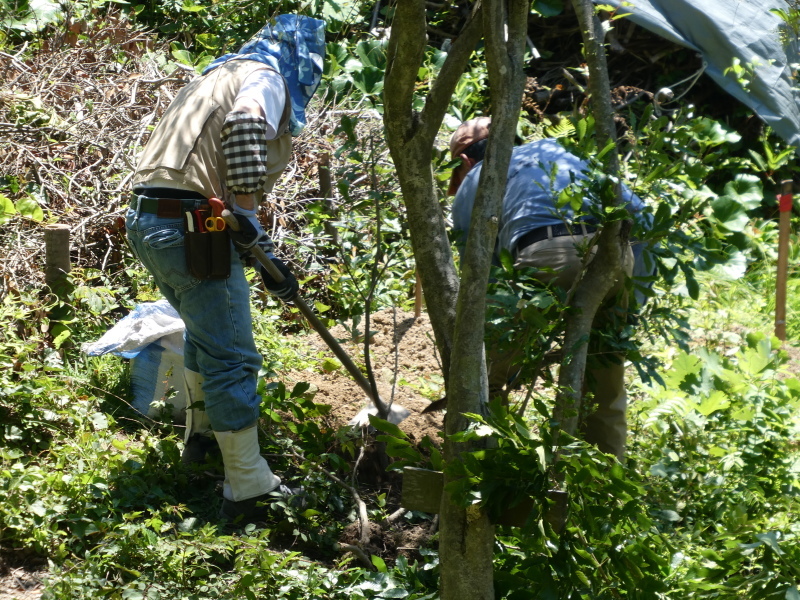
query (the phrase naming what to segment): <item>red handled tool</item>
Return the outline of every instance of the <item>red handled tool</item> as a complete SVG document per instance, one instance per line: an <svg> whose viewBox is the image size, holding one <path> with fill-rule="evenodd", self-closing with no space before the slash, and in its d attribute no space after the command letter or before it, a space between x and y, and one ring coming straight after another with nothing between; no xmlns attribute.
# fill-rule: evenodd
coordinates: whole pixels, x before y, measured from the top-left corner
<svg viewBox="0 0 800 600"><path fill-rule="evenodd" d="M205 218L204 218L201 210L198 209L193 211L194 216L197 227L197 231L201 233L205 233L206 229L204 224Z"/></svg>
<svg viewBox="0 0 800 600"><path fill-rule="evenodd" d="M222 214L225 209L224 204L219 198L213 197L208 200L212 211L212 216L205 219L204 224L205 229L210 232L221 231L225 230L226 226L226 221L222 218Z"/></svg>

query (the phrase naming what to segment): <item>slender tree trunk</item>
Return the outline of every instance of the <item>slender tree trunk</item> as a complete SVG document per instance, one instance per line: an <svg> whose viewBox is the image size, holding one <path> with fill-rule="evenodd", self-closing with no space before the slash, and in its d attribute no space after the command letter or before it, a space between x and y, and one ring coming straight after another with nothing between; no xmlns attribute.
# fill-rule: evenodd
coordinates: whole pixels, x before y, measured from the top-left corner
<svg viewBox="0 0 800 600"><path fill-rule="evenodd" d="M414 255L433 331L444 365L450 365L455 319L455 301L460 287L448 238L442 209L435 194L432 170L432 142L427 145L415 141L406 145L404 151L422 161L395 161L397 172L401 185Z"/></svg>
<svg viewBox="0 0 800 600"><path fill-rule="evenodd" d="M489 141L481 172L481 178L472 213L469 236L462 260L461 286L458 298L453 352L451 362L448 392L448 411L445 424L448 436L464 430L468 424L464 412L480 413L488 398L484 344L486 288L504 195L508 170L525 81L522 64L529 6L528 0L487 0L483 11L489 81L493 112ZM494 599L493 576L493 552L494 528L485 512L475 505L466 509L455 504L446 489L452 477L445 471L445 487L440 512L441 536L440 540L441 596L443 600ZM462 453L478 449L472 445L455 443L446 436L443 455L448 463L461 460Z"/></svg>
<svg viewBox="0 0 800 600"><path fill-rule="evenodd" d="M627 228L622 228L622 221L615 221L603 227L598 239L597 253L577 287L571 305L577 310L567 321L563 348L565 357L559 375L559 390L554 411L554 418L567 433L574 434L577 429L588 348L588 339L594 317L602 302L622 273L624 252L628 244ZM598 149L603 149L616 142L609 80L603 40L604 33L591 0L572 0L579 21L584 43L584 51L589 70L589 89L592 111L595 117ZM611 176L619 176L619 157L614 149L605 155L606 173ZM621 204L621 188L618 184L615 205Z"/></svg>

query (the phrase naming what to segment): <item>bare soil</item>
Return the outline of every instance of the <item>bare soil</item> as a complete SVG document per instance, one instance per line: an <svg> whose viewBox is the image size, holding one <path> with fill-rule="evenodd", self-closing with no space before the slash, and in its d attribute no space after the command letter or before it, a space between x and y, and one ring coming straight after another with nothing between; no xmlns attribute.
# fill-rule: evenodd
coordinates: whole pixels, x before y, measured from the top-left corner
<svg viewBox="0 0 800 600"><path fill-rule="evenodd" d="M442 426L442 413L421 414L431 401L438 399L443 392L440 366L428 315L423 314L417 318L410 312L388 309L372 315L369 322L370 340L370 358L380 396L386 402L408 409L411 413L398 425L413 442L420 442L426 436L436 443L440 441ZM332 406L331 416L336 425L345 425L365 408L371 406L367 396L342 366L329 370L306 370L286 374L286 383L306 381L316 387L315 402ZM357 328L361 335L357 341L343 326L334 327L331 332L341 343L356 364L364 364L363 320ZM314 349L331 357L333 363L338 365L332 353L318 335L309 336L309 343Z"/></svg>

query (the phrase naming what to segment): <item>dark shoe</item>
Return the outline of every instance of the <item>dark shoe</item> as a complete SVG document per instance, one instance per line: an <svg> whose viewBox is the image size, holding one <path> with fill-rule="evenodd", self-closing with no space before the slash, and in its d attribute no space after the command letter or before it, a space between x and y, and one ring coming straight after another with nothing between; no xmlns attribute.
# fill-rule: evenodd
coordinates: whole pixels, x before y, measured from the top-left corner
<svg viewBox="0 0 800 600"><path fill-rule="evenodd" d="M219 446L215 438L200 434L196 434L191 436L186 443L181 456L181 462L185 465L195 465L206 464L208 455L215 456L220 456L220 451Z"/></svg>
<svg viewBox="0 0 800 600"><path fill-rule="evenodd" d="M304 508L306 504L305 493L302 487L292 488L282 484L275 490L253 498L239 501L234 501L224 498L220 512L220 517L231 522L242 522L263 521L268 519L270 505L281 501L294 508Z"/></svg>

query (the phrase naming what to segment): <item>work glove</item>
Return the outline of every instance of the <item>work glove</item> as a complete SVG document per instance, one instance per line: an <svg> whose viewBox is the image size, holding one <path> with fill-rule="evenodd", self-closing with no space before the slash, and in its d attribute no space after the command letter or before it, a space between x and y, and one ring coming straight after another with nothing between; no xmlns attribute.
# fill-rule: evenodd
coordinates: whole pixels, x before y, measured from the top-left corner
<svg viewBox="0 0 800 600"><path fill-rule="evenodd" d="M285 302L290 302L295 298L299 290L299 283L286 265L279 259L271 254L267 254L271 261L277 268L284 277L284 281L276 282L262 264L259 269L262 278L266 289L271 293Z"/></svg>
<svg viewBox="0 0 800 600"><path fill-rule="evenodd" d="M234 231L233 228L229 228L230 237L238 251L248 251L258 243L265 236L269 239L261 224L256 216L256 210L246 210L234 203L232 213L238 223L239 227L239 231Z"/></svg>
<svg viewBox="0 0 800 600"><path fill-rule="evenodd" d="M256 210L246 210L234 204L232 213L239 223L239 232L229 228L230 235L241 260L245 266L256 266L257 262L251 251L257 244L266 254L271 256L274 249L274 243L262 227L256 216Z"/></svg>

